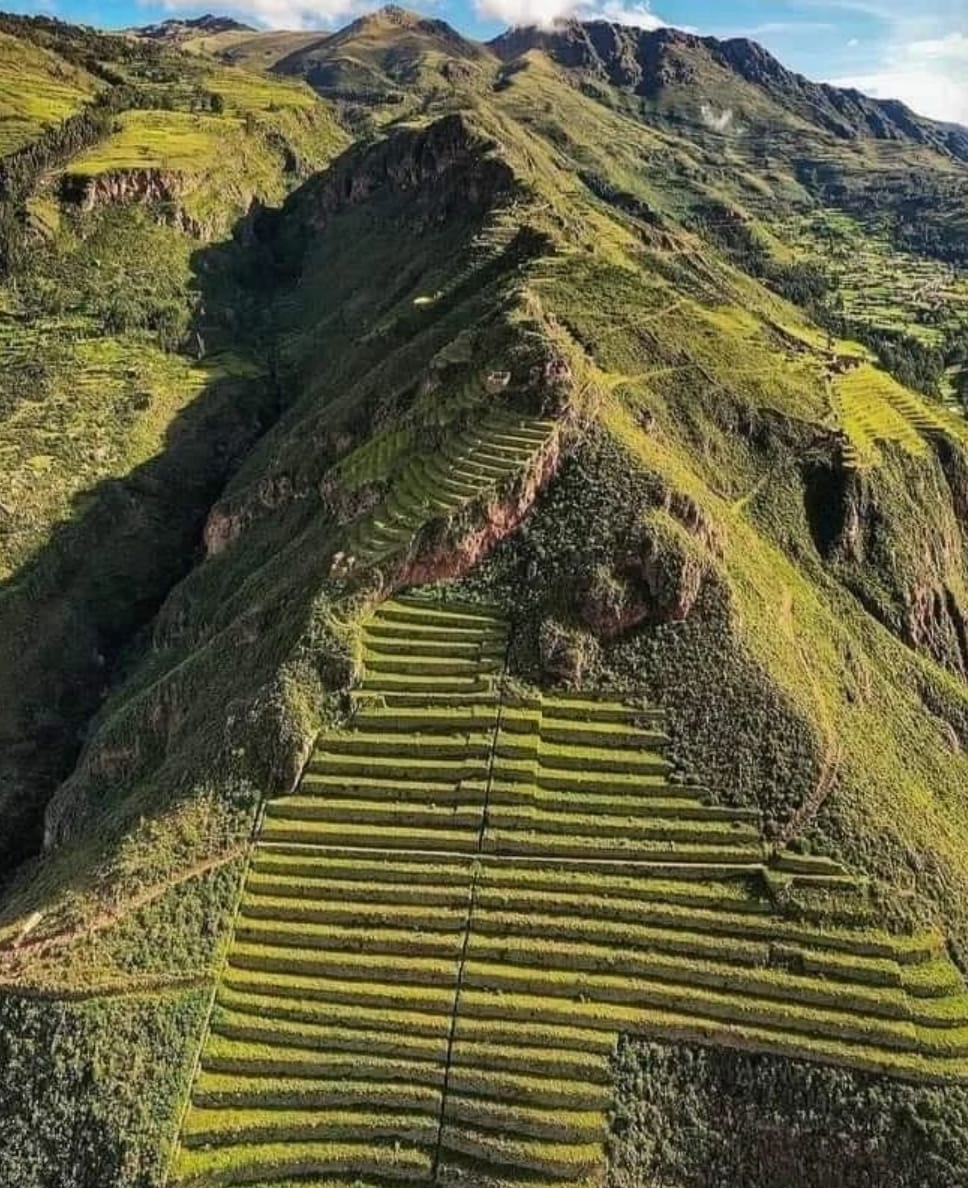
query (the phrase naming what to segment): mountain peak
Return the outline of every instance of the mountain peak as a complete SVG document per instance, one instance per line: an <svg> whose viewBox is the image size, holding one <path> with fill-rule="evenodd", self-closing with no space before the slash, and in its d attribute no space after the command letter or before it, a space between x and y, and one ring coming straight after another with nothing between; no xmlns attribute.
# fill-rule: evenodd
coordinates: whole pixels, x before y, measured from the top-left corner
<svg viewBox="0 0 968 1188"><path fill-rule="evenodd" d="M200 35L214 35L227 32L256 32L254 27L227 16L207 13L195 18L170 18L158 23L136 28L132 31L142 37L154 40L179 41Z"/></svg>
<svg viewBox="0 0 968 1188"><path fill-rule="evenodd" d="M430 32L438 32L442 29L446 29L456 37L460 35L444 21L427 17L395 4L388 4L376 10L363 14L341 29L339 33L357 33L369 30L418 30Z"/></svg>

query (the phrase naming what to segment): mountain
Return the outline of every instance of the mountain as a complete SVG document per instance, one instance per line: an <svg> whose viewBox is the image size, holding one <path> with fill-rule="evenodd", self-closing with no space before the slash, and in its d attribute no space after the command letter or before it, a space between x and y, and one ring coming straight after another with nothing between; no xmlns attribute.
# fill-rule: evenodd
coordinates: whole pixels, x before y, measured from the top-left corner
<svg viewBox="0 0 968 1188"><path fill-rule="evenodd" d="M795 76L754 44L590 22L472 42L438 21L389 7L331 34L250 32L214 19L115 36L45 18L0 17L1 61L23 86L5 98L0 226L0 1184L77 1186L425 1184L957 1188L968 1173L968 174L957 129Z"/></svg>
<svg viewBox="0 0 968 1188"><path fill-rule="evenodd" d="M196 18L170 18L156 24L140 27L133 31L138 37L177 44L181 42L208 36L217 37L223 34L247 34L257 32L252 26L227 17L205 14Z"/></svg>
<svg viewBox="0 0 968 1188"><path fill-rule="evenodd" d="M933 146L962 160L968 160L968 130L919 117L899 101L870 99L859 92L813 82L787 69L763 47L745 37L720 41L668 28L646 31L602 21L583 23L570 21L548 30L531 27L513 28L490 43L490 47L503 61L512 61L533 50L539 50L561 65L644 98L671 115L677 107L688 108L704 98L718 101L721 111L730 111L734 119L769 130L779 122L791 128L802 122L845 140L861 139L898 140Z"/></svg>

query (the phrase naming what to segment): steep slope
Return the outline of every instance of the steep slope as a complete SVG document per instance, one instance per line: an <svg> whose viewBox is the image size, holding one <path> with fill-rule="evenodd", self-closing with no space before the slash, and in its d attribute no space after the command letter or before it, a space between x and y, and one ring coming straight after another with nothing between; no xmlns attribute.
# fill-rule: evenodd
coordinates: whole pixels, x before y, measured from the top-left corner
<svg viewBox="0 0 968 1188"><path fill-rule="evenodd" d="M198 559L129 645L75 763L46 806L46 849L11 880L0 915L1 1022L26 1090L8 1093L1 1173L17 1183L79 1157L47 1130L37 1084L55 1083L53 1118L79 1118L104 1154L79 1159L104 1184L287 1182L394 1176L469 1185L551 1178L718 1185L716 1143L700 1130L710 1100L728 1097L733 1111L718 1131L754 1162L736 1181L760 1188L798 1168L818 1188L875 1178L887 1188L956 1188L968 1168L962 974L968 931L968 618L968 431L912 343L919 297L901 284L883 297L898 315L837 305L808 218L869 234L860 194L879 195L878 260L914 253L927 269L948 255L936 349L947 375L963 324L957 301L962 226L947 211L966 184L964 166L937 143L831 130L703 41L659 39L699 72L645 97L637 80L570 63L530 35L500 62L478 49L438 93L424 66L466 54L438 24L390 11L330 38L407 94L395 121L380 93L353 101L384 128L307 180L278 208L253 210L204 304L225 344L248 334L274 389L206 502ZM730 101L773 139L712 127L703 105ZM918 241L904 220L911 170L927 194ZM138 1039L115 1023L129 1006L144 1038L129 1080L119 1074ZM768 1142L749 1120L766 1104L777 1130ZM407 84L389 70L395 50L416 69ZM824 1153L837 1126L852 1135L844 1151ZM431 601L390 597L413 586L431 586ZM645 35L620 33L633 58Z"/></svg>
<svg viewBox="0 0 968 1188"><path fill-rule="evenodd" d="M341 146L345 136L310 89L193 60L48 21L4 18L4 44L28 97L43 100L46 85L29 72L42 59L63 79L88 78L87 102L45 127L37 138L0 159L0 260L8 271L0 288L0 580L0 724L3 813L0 882L14 863L40 849L44 804L76 758L87 720L98 707L116 659L190 565L202 519L222 485L276 406L278 393L252 332L245 263L234 248L216 245L255 202L276 200Z"/></svg>
<svg viewBox="0 0 968 1188"><path fill-rule="evenodd" d="M364 112L378 121L395 118L430 97L439 101L476 86L483 89L489 85L497 64L484 47L464 38L443 21L420 17L394 5L387 5L377 12L360 17L334 35L328 36L278 59L272 66L273 73L300 77L326 98L347 105L349 117L358 123Z"/></svg>

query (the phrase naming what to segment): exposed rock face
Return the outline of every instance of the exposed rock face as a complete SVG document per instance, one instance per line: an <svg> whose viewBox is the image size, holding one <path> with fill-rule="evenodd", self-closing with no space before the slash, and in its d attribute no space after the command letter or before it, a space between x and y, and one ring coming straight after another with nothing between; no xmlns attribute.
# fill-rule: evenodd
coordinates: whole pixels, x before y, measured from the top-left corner
<svg viewBox="0 0 968 1188"><path fill-rule="evenodd" d="M172 171L157 169L135 169L111 171L95 175L67 174L63 182L63 192L66 199L74 201L85 211L107 204L147 203L163 201L176 201L184 194L186 187L184 175Z"/></svg>
<svg viewBox="0 0 968 1188"><path fill-rule="evenodd" d="M252 498L235 505L219 503L209 512L203 532L203 541L207 557L216 556L230 547L238 538L247 525L262 511L273 511L290 502L296 495L292 481L288 475L269 476L258 485Z"/></svg>
<svg viewBox="0 0 968 1188"><path fill-rule="evenodd" d="M204 232L202 226L184 211L180 202L190 187L190 180L186 175L169 170L155 169L112 170L98 175L66 174L62 183L62 195L65 200L74 202L87 212L111 204L140 204L144 205L163 204L168 205L170 220L187 234L198 237Z"/></svg>
<svg viewBox="0 0 968 1188"><path fill-rule="evenodd" d="M831 571L883 625L909 646L928 655L960 676L968 676L968 611L958 596L968 570L968 471L960 454L945 442L937 442L939 468L923 468L914 476L894 476L883 468L868 475L832 467L809 467L804 474L805 505L814 543Z"/></svg>
<svg viewBox="0 0 968 1188"><path fill-rule="evenodd" d="M428 222L442 222L452 215L463 215L487 207L517 187L511 168L493 153L493 144L481 136L463 115L451 115L421 129L398 134L381 143L348 152L334 167L302 187L287 210L290 232L296 227L299 236L322 233L334 215L346 209L366 202L377 195L418 190L424 198Z"/></svg>
<svg viewBox="0 0 968 1188"><path fill-rule="evenodd" d="M968 624L965 613L952 589L942 582L931 584L917 585L910 591L904 628L906 640L915 649L924 651L964 677L968 677Z"/></svg>
<svg viewBox="0 0 968 1188"><path fill-rule="evenodd" d="M712 559L719 551L719 535L702 512L688 497L678 496L667 501L666 507L646 518L637 535L610 568L600 568L578 594L578 609L582 621L602 639L613 639L644 623L680 622L688 618L700 597L706 581L714 578Z"/></svg>

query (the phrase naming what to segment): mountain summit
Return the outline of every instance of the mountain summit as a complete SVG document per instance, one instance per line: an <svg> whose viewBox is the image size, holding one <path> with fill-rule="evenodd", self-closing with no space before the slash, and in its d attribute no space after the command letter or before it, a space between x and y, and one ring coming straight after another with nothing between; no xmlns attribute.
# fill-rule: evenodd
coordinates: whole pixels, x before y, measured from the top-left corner
<svg viewBox="0 0 968 1188"><path fill-rule="evenodd" d="M4 91L0 150L0 1185L72 1188L369 1188L399 1182L444 1188L775 1188L961 1188L968 1180L968 173L963 132L886 103L804 80L754 44L593 22L512 31L484 46L433 19L388 7L333 33L258 31L211 16L117 36L43 17L0 16Z"/></svg>

